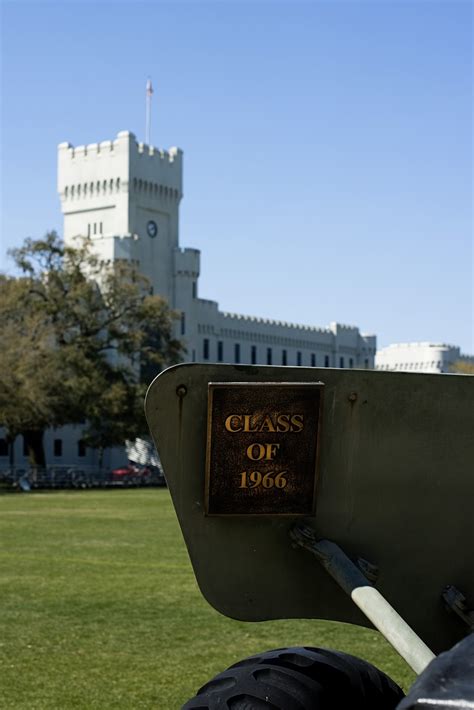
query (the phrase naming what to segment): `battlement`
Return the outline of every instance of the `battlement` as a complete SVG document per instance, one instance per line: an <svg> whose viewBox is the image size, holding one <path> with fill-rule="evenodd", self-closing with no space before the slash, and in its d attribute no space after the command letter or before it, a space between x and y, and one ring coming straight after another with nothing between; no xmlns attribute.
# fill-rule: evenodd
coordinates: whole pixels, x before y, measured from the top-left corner
<svg viewBox="0 0 474 710"><path fill-rule="evenodd" d="M179 162L182 155L182 150L174 146L166 150L145 144L141 142L137 142L134 133L127 131L122 131L117 134L116 140L106 140L99 143L94 143L75 147L68 142L63 142L58 145L58 151L68 156L72 160L88 157L91 159L100 155L107 155L114 151L121 152L124 145L130 146L131 152L139 156L148 156L156 160L170 163Z"/></svg>
<svg viewBox="0 0 474 710"><path fill-rule="evenodd" d="M64 193L64 187L83 183L91 180L118 179L124 184L136 180L136 185L158 190L171 190L171 196L180 199L182 195L182 151L176 147L165 150L137 142L134 134L128 131L120 131L115 139L75 147L66 141L58 145L58 185L60 194Z"/></svg>
<svg viewBox="0 0 474 710"><path fill-rule="evenodd" d="M421 348L451 349L460 350L456 346L444 343L435 343L427 341L423 342L417 342L397 343L391 344L382 349L380 352L388 350L392 350L394 351L402 349L411 349L413 350Z"/></svg>
<svg viewBox="0 0 474 710"><path fill-rule="evenodd" d="M175 251L175 271L176 275L187 276L197 280L200 270L200 250L189 248L177 248Z"/></svg>
<svg viewBox="0 0 474 710"><path fill-rule="evenodd" d="M321 328L305 325L286 322L254 316L250 316L226 312L222 313L223 318L236 320L244 323L266 325L274 327L283 327L308 332L330 334L332 330L325 328Z"/></svg>
<svg viewBox="0 0 474 710"><path fill-rule="evenodd" d="M334 334L351 333L358 333L359 331L358 327L350 325L343 324L336 322L330 322L329 328Z"/></svg>

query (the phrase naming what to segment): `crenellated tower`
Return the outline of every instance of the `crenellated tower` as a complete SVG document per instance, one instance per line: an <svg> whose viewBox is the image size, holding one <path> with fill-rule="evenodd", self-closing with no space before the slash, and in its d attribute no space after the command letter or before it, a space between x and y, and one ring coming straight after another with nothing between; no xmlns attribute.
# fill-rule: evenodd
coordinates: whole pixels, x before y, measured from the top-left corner
<svg viewBox="0 0 474 710"><path fill-rule="evenodd" d="M64 219L64 240L69 244L78 236L90 236L97 252L105 261L123 258L133 260L150 280L155 292L165 296L172 306L176 305L174 278L179 247L179 206L182 195L182 151L176 147L165 151L137 142L133 133L122 130L115 140L75 147L63 142L58 149L58 187Z"/></svg>
<svg viewBox="0 0 474 710"><path fill-rule="evenodd" d="M165 151L137 142L133 133L121 131L114 140L74 148L68 143L59 144L58 186L64 218L64 240L71 244L77 236L89 236L97 253L106 263L125 258L136 263L140 271L149 278L155 294L162 295L179 314L175 332L186 347L185 360L245 363L337 367L373 367L376 343L374 336L365 336L355 327L332 323L329 328L318 328L221 312L217 301L199 298L200 251L179 246L179 206L182 198L183 154L177 147Z"/></svg>

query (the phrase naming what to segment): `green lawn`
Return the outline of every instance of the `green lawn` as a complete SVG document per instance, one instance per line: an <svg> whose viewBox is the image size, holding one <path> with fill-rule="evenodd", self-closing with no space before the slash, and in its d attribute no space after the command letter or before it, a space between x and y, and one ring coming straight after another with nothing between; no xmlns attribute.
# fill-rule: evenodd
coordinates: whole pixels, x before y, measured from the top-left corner
<svg viewBox="0 0 474 710"><path fill-rule="evenodd" d="M246 655L286 645L322 645L362 656L382 668L405 688L411 684L414 675L377 632L341 624L316 621L284 621L249 624L224 618L210 607L198 591L167 490L162 489L6 494L0 496L0 581L1 589L0 664L0 707L49 710L75 708L152 708L170 710L179 708L209 678Z"/></svg>

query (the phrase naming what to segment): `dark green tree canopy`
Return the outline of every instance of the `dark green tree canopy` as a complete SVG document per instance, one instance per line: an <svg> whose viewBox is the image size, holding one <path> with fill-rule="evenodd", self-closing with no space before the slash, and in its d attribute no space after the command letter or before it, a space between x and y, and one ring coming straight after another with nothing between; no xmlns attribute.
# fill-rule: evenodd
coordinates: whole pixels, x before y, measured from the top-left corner
<svg viewBox="0 0 474 710"><path fill-rule="evenodd" d="M86 421L83 438L89 445L101 448L120 444L147 431L143 410L143 399L149 380L165 366L179 362L183 347L173 334L175 316L161 297L152 294L149 282L130 261L101 262L94 253L89 239L78 239L75 248L65 246L56 233L51 231L41 240L28 239L21 248L13 250L11 254L21 275L14 277L0 276L0 366L4 374L0 386L0 423L6 428L10 439L22 433L26 440L36 441L45 428ZM30 461L44 465L44 454L33 443L30 448Z"/></svg>

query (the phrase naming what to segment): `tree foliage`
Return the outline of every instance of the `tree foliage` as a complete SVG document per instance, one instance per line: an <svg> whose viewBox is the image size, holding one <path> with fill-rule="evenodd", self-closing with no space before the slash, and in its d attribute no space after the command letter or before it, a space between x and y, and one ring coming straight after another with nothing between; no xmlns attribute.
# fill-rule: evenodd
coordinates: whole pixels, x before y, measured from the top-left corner
<svg viewBox="0 0 474 710"><path fill-rule="evenodd" d="M459 374L467 374L474 375L474 363L467 360L460 359L453 364L450 369L451 372Z"/></svg>
<svg viewBox="0 0 474 710"><path fill-rule="evenodd" d="M11 439L22 433L29 446L31 463L44 466L44 454L38 442L46 428L85 421L83 438L88 445L100 448L120 444L147 431L143 410L143 399L147 384L142 376L145 372L150 378L165 366L179 361L183 346L173 335L174 315L161 297L152 294L148 280L128 261L101 262L94 253L90 240L79 240L74 248L64 245L54 231L39 240L27 239L22 247L11 252L20 274L16 277L0 276L0 325L2 332L0 343L0 366L4 374L0 386L0 421Z"/></svg>

